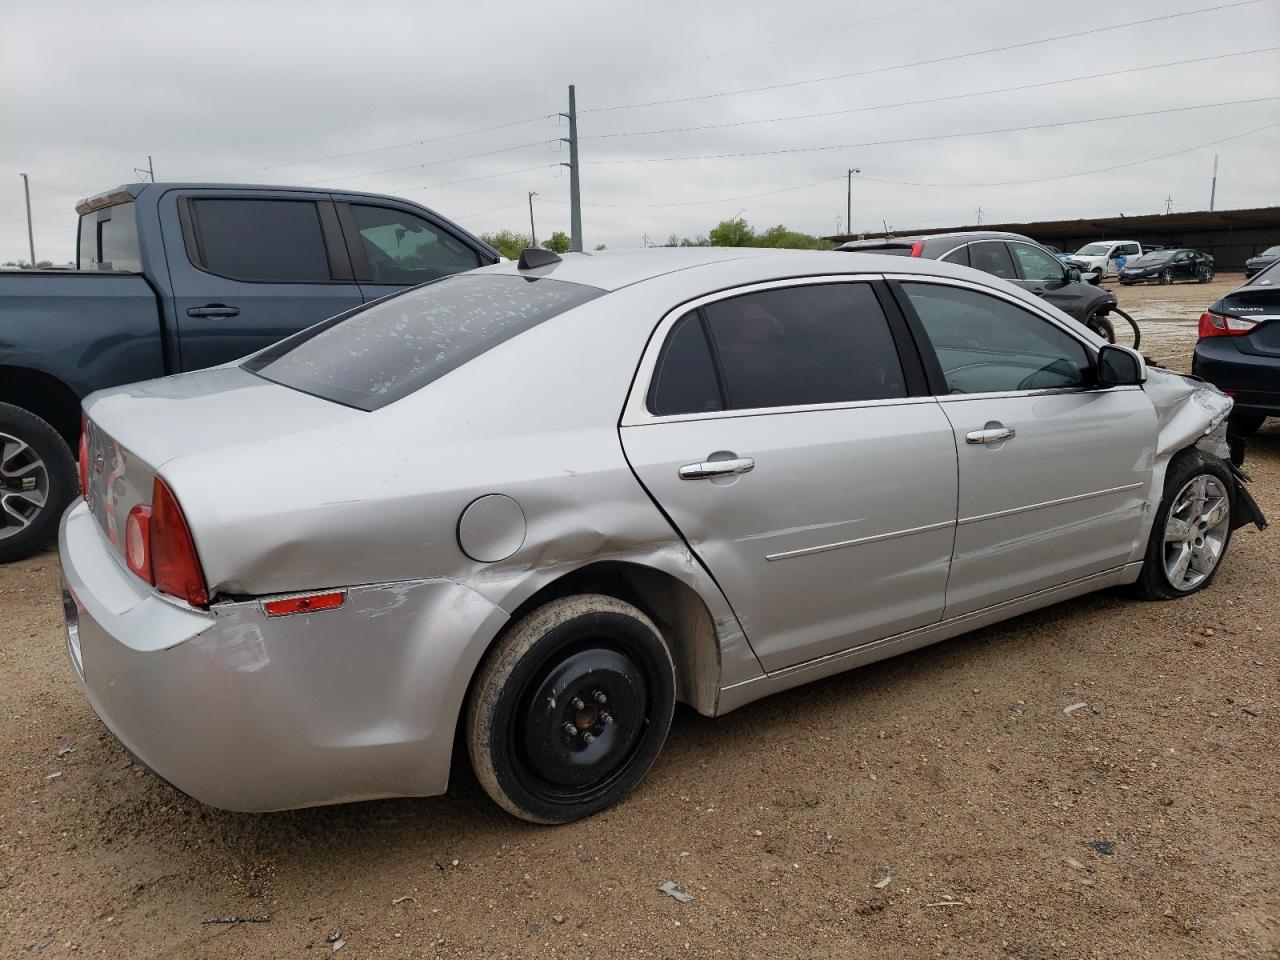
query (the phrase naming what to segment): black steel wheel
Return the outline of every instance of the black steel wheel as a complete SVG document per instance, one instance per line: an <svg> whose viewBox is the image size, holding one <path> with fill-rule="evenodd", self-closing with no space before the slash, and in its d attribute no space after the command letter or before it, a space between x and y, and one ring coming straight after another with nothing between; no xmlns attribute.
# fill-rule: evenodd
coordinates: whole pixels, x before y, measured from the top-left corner
<svg viewBox="0 0 1280 960"><path fill-rule="evenodd" d="M656 627L639 609L618 599L601 595L579 595L552 601L522 618L499 642L481 667L469 701L467 721L468 750L479 781L495 802L517 817L538 823L564 823L594 814L618 801L639 783L655 761L669 730L675 701L675 673L670 654Z"/></svg>

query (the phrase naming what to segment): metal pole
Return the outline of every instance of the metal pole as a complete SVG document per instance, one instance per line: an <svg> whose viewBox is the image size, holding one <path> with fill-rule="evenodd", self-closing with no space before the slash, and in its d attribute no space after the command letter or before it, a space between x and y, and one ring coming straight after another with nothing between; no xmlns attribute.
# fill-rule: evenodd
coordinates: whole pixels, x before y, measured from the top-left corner
<svg viewBox="0 0 1280 960"><path fill-rule="evenodd" d="M1213 171L1211 185L1211 193L1209 207L1210 212L1213 212L1215 208L1216 190L1216 183L1218 171L1219 155L1215 153L1213 167Z"/></svg>
<svg viewBox="0 0 1280 960"><path fill-rule="evenodd" d="M148 155L148 170L150 177L151 182L154 183L155 182L154 169L151 155Z"/></svg>
<svg viewBox="0 0 1280 960"><path fill-rule="evenodd" d="M567 140L570 152L570 161L564 165L570 168L571 243L570 250L574 252L583 252L582 238L577 129L575 85L569 85L569 112L560 114L569 120L569 136Z"/></svg>
<svg viewBox="0 0 1280 960"><path fill-rule="evenodd" d="M28 175L25 173L20 173L24 183L24 193L26 206L30 259L30 267L33 271L36 266L36 260L34 246L31 207L29 191Z"/></svg>
<svg viewBox="0 0 1280 960"><path fill-rule="evenodd" d="M532 246L537 247L535 223L534 222L533 199L537 194L533 191L528 191L528 199L530 216L531 236L531 240Z"/></svg>

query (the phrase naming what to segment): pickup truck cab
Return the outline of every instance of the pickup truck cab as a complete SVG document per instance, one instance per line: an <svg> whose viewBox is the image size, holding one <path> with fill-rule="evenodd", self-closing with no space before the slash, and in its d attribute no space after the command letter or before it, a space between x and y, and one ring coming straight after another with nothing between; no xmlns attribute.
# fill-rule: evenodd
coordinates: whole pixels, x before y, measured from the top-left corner
<svg viewBox="0 0 1280 960"><path fill-rule="evenodd" d="M1101 279L1117 275L1124 264L1156 248L1144 246L1138 242L1126 240L1100 241L1086 244L1071 256L1071 261L1084 264L1087 269L1098 271Z"/></svg>
<svg viewBox="0 0 1280 960"><path fill-rule="evenodd" d="M383 195L273 186L187 183L139 183L124 185L80 202L76 271L0 272L0 563L38 551L56 532L58 515L75 494L78 482L72 452L80 431L80 400L96 390L214 366L250 354L310 325L409 286L501 260L499 252L454 223L417 204Z"/></svg>

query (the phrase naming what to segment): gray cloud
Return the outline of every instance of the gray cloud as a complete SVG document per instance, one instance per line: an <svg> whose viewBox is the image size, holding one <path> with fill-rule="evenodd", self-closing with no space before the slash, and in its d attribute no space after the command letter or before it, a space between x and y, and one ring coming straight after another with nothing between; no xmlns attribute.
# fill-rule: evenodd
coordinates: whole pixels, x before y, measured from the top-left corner
<svg viewBox="0 0 1280 960"><path fill-rule="evenodd" d="M132 179L151 153L159 179L219 178L245 182L304 183L395 193L427 204L479 231L526 226L525 191L536 190L540 235L568 227L568 179L562 175L556 120L572 81L579 95L585 241L617 247L701 232L741 209L751 222L829 234L845 209L844 169L856 165L868 179L854 184L854 223L860 229L972 223L980 205L986 221L1153 212L1205 207L1213 153L1220 152L1219 208L1275 204L1280 197L1280 127L1165 159L1084 177L998 186L914 186L874 180L952 185L1026 180L1126 164L1280 122L1280 100L1070 126L930 141L716 159L653 162L659 158L748 153L1008 128L1280 95L1280 53L1270 52L963 99L934 98L1280 45L1280 6L1276 0L955 61L895 70L888 67L1199 8L1189 0L1076 7L1039 0L905 0L904 4L816 2L474 3L21 3L5 0L0 13L0 261L27 256L19 170L31 174L38 256L64 262L73 256L75 199ZM864 108L916 100L932 102L795 120L635 136L600 136ZM601 109L858 72L862 76L636 109ZM527 118L530 122L469 136L421 141Z"/></svg>

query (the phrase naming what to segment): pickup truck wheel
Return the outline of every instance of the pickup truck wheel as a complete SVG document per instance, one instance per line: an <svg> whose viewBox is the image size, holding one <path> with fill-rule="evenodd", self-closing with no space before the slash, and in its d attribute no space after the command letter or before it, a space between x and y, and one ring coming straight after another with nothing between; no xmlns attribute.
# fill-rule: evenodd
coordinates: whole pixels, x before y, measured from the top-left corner
<svg viewBox="0 0 1280 960"><path fill-rule="evenodd" d="M77 471L71 452L62 438L48 423L24 409L0 402L0 563L15 561L36 553L54 538L62 511L75 496L78 488Z"/></svg>
<svg viewBox="0 0 1280 960"><path fill-rule="evenodd" d="M651 620L631 604L603 595L577 595L551 601L518 621L495 646L479 671L468 703L466 733L469 755L480 783L497 804L519 818L542 824L564 823L594 814L615 803L636 786L654 763L670 728L675 700L675 671L669 651Z"/></svg>
<svg viewBox="0 0 1280 960"><path fill-rule="evenodd" d="M1177 455L1170 464L1166 474L1163 499L1156 515L1142 571L1134 587L1141 598L1151 600L1171 599L1199 591L1209 585L1225 557L1232 535L1232 494L1235 478L1222 460L1193 448Z"/></svg>

